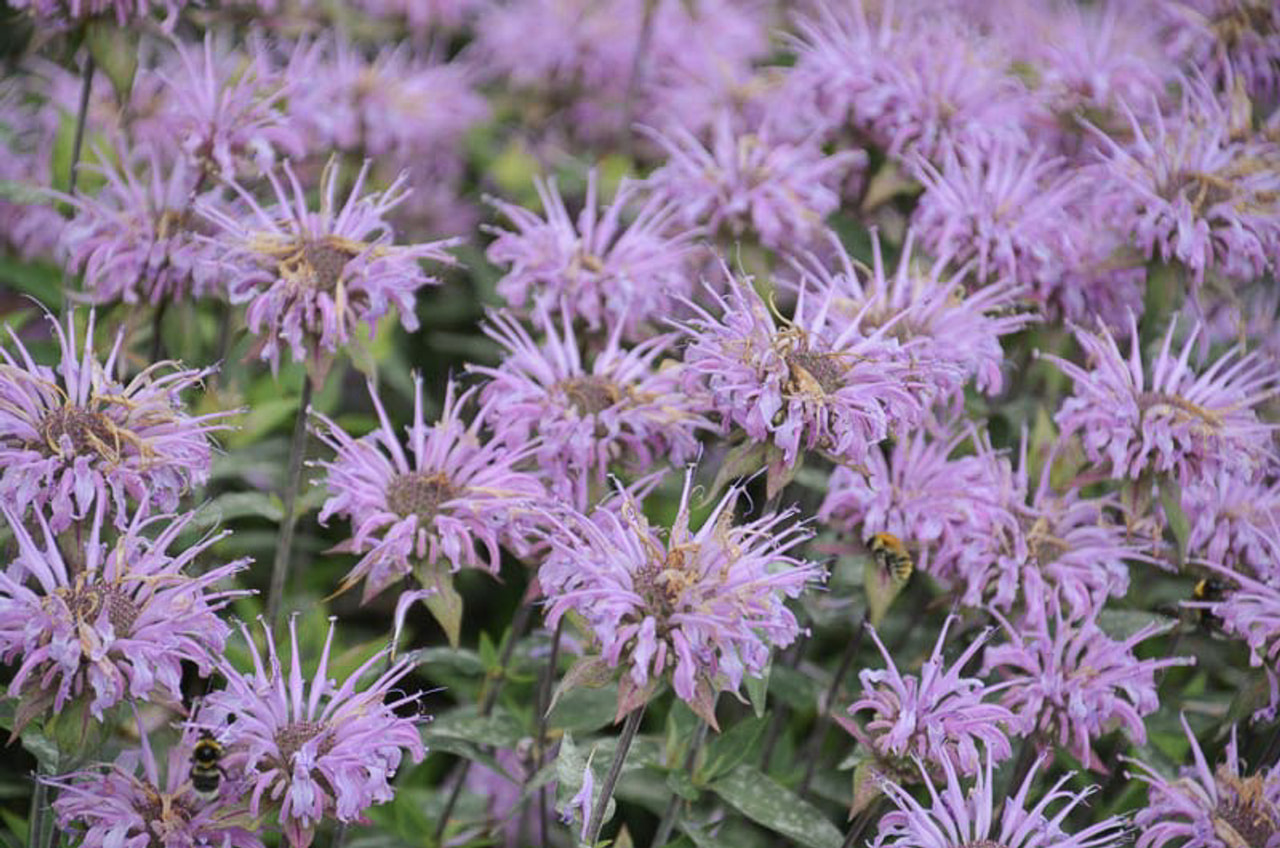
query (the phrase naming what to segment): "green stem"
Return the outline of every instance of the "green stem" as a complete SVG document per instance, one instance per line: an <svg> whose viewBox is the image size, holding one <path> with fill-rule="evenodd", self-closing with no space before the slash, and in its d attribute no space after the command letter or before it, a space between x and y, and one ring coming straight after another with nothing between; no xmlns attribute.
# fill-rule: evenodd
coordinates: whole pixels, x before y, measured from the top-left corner
<svg viewBox="0 0 1280 848"><path fill-rule="evenodd" d="M292 437L284 500L284 511L272 570L268 601L267 620L272 629L276 627L281 613L297 519L296 504L307 440L307 411L311 401L313 390L312 379L308 374L305 378Z"/></svg>
<svg viewBox="0 0 1280 848"><path fill-rule="evenodd" d="M843 843L841 848L852 848L878 815L880 808L884 802L884 798L880 797L868 804L856 817Z"/></svg>
<svg viewBox="0 0 1280 848"><path fill-rule="evenodd" d="M598 842L605 812L623 768L627 754L637 733L645 712L645 705L643 704L627 715L609 770L601 787L599 797L591 812L586 831L586 844L593 846Z"/></svg>
<svg viewBox="0 0 1280 848"><path fill-rule="evenodd" d="M815 774L817 763L821 759L822 747L829 729L831 705L838 696L844 679L849 670L858 651L867 625L867 616L865 612L856 632L848 644L837 669L821 703L821 708L816 718L815 725L802 755L802 760L806 762L805 772L797 791L802 795L807 792Z"/></svg>
<svg viewBox="0 0 1280 848"><path fill-rule="evenodd" d="M762 748L760 770L767 773L769 769L776 744L787 721L789 709L786 703L778 700L775 695L773 717L767 730ZM783 658L783 665L790 669L796 668L800 662L807 637L800 635Z"/></svg>
<svg viewBox="0 0 1280 848"><path fill-rule="evenodd" d="M75 131L72 148L70 169L68 177L68 194L74 196L76 192L78 169L86 128L93 79L96 66L91 52L86 57L82 72L82 80Z"/></svg>
<svg viewBox="0 0 1280 848"><path fill-rule="evenodd" d="M651 848L659 848L669 841L679 817L680 804L681 798L673 792L651 843ZM700 721L696 734L689 747L683 765L683 773L692 775L699 751L705 740L709 728L705 721Z"/></svg>
<svg viewBox="0 0 1280 848"><path fill-rule="evenodd" d="M547 725L554 682L557 675L558 658L565 618L563 615L559 620L553 635L550 654L538 701L539 711L535 741L535 771L542 768L545 755ZM550 797L549 788L544 785L539 789L539 844L548 845Z"/></svg>

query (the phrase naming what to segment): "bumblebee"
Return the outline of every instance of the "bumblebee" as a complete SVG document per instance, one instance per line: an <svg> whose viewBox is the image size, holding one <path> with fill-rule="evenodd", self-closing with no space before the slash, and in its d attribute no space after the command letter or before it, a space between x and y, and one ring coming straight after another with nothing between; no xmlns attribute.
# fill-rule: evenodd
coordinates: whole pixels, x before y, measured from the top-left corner
<svg viewBox="0 0 1280 848"><path fill-rule="evenodd" d="M895 581L904 584L908 581L912 574L914 566L910 555L905 546L899 538L887 532L875 533L868 546L877 565L892 576Z"/></svg>
<svg viewBox="0 0 1280 848"><path fill-rule="evenodd" d="M206 729L201 731L192 752L190 773L192 786L197 795L207 800L217 797L221 779L227 775L220 763L224 753L223 745L218 741L212 732Z"/></svg>
<svg viewBox="0 0 1280 848"><path fill-rule="evenodd" d="M1228 588L1226 582L1214 577L1206 577L1198 580L1193 589L1193 596L1196 601L1212 603L1222 601ZM1221 629L1222 619L1206 608L1195 609L1197 623L1203 627L1212 630Z"/></svg>

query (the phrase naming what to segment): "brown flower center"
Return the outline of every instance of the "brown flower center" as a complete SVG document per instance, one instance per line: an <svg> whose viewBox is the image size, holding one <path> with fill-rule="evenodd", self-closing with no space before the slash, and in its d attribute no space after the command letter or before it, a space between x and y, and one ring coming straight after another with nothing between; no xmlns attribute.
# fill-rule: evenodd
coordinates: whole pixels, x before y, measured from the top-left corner
<svg viewBox="0 0 1280 848"><path fill-rule="evenodd" d="M844 386L844 377L846 370L836 360L835 356L800 350L786 352L784 359L790 371L792 384L800 393L807 393L816 385L823 394L834 394Z"/></svg>
<svg viewBox="0 0 1280 848"><path fill-rule="evenodd" d="M1218 775L1219 781L1234 791L1235 797L1229 800L1224 798L1215 810L1214 825L1215 834L1231 848L1253 848L1267 845L1280 831L1280 814L1266 798L1262 776L1256 775L1243 779L1230 774L1220 767Z"/></svg>
<svg viewBox="0 0 1280 848"><path fill-rule="evenodd" d="M620 393L616 385L607 379L597 376L588 375L569 379L561 383L560 387L571 406L584 416L597 414L613 406L620 398Z"/></svg>
<svg viewBox="0 0 1280 848"><path fill-rule="evenodd" d="M325 291L332 291L336 289L346 265L355 255L351 250L325 240L304 242L302 249L303 259L312 272L316 287Z"/></svg>
<svg viewBox="0 0 1280 848"><path fill-rule="evenodd" d="M413 472L397 476L389 483L386 494L388 509L401 517L416 515L422 525L430 525L439 512L442 504L460 495L460 490L452 485L444 473Z"/></svg>
<svg viewBox="0 0 1280 848"><path fill-rule="evenodd" d="M297 721L289 724L280 729L275 736L275 742L285 766L290 765L294 756L304 745L317 736L325 732L328 728L324 722L308 721ZM319 754L323 755L332 749L333 743L331 736L322 740L318 748Z"/></svg>
<svg viewBox="0 0 1280 848"><path fill-rule="evenodd" d="M77 622L92 626L105 608L108 620L115 635L120 638L131 633L134 624L141 610L132 598L117 586L96 584L59 588L56 592L62 599Z"/></svg>
<svg viewBox="0 0 1280 848"><path fill-rule="evenodd" d="M62 454L62 440L64 436L69 439L74 454L96 454L112 458L119 456L121 445L120 434L105 414L71 405L67 405L51 412L44 418L41 428L46 456L57 456Z"/></svg>
<svg viewBox="0 0 1280 848"><path fill-rule="evenodd" d="M1219 176L1197 172L1184 172L1174 176L1167 185L1163 194L1166 199L1171 200L1181 195L1191 202L1194 210L1198 212L1231 200L1234 195L1231 183Z"/></svg>

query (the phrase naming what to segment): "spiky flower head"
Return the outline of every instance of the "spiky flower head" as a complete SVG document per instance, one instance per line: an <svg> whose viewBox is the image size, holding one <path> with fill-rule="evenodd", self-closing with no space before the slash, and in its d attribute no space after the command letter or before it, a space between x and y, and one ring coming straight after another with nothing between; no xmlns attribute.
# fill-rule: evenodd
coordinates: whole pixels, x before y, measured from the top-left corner
<svg viewBox="0 0 1280 848"><path fill-rule="evenodd" d="M544 216L503 200L490 201L513 224L514 230L492 229L497 237L486 252L491 262L510 267L496 286L511 307L552 310L564 305L594 331L623 323L627 337L642 336L641 328L669 315L676 298L691 293L692 285L687 265L696 230L674 224L678 207L653 194L644 195L640 183L624 181L608 206L599 209L597 172L588 172L585 203L575 223L554 180L534 179Z"/></svg>
<svg viewBox="0 0 1280 848"><path fill-rule="evenodd" d="M944 427L921 427L908 437L896 440L889 452L871 451L863 472L841 465L831 474L827 493L818 512L820 520L858 532L865 543L877 533L888 532L902 540L914 553L917 568L941 581L958 583L976 568L980 568L997 556L999 540L1013 534L1018 520L1008 502L1015 483L1009 460L992 449L987 438L973 429L952 425ZM970 445L974 453L955 456Z"/></svg>
<svg viewBox="0 0 1280 848"><path fill-rule="evenodd" d="M1096 788L1076 792L1063 788L1073 775L1065 774L1031 807L1030 791L1043 760L1037 761L1013 795L1006 795L998 817L996 813L997 789L993 780L993 756L988 749L983 766L967 793L955 768L944 759L946 785L939 791L923 764L918 764L931 802L927 808L896 783L886 780L882 787L896 808L882 817L873 848L1118 848L1128 842L1128 832L1123 820L1113 816L1072 834L1064 830L1065 820ZM1051 813L1050 807L1061 802L1065 802Z"/></svg>
<svg viewBox="0 0 1280 848"><path fill-rule="evenodd" d="M552 314L539 309L538 319L545 338L540 346L511 314L495 313L484 331L507 350L506 358L498 368L471 366L472 370L489 378L480 395L496 438L516 450L537 440L537 465L553 493L581 510L588 509L591 492L603 493L609 471L616 466L633 478L666 459L677 466L697 457L697 429L711 426L699 413L699 402L679 390L677 368L659 368L656 361L673 345L674 334L655 336L629 349L622 346L620 336L624 322L619 322L586 367L568 309L559 311L559 325Z"/></svg>
<svg viewBox="0 0 1280 848"><path fill-rule="evenodd" d="M983 765L978 750L979 741L997 762L1008 758L1013 754L1004 728L1015 718L1005 706L987 700L1002 687L989 686L977 678L963 676L964 669L990 637L991 630L984 631L947 668L943 656L947 633L956 618L948 615L930 657L922 665L919 676L901 674L875 629L868 624L870 633L886 662L885 670L865 669L858 674L864 694L848 708L852 716L867 710L872 714L865 729L875 750L883 756L915 757L937 765L945 761L964 774L977 774Z"/></svg>
<svg viewBox="0 0 1280 848"><path fill-rule="evenodd" d="M889 325L863 333L859 316L848 318L834 307L842 292L837 286L800 288L792 319L785 318L755 290L750 280L736 277L723 267L728 283L725 295L706 288L717 314L690 302L695 317L679 324L689 338L685 353L685 384L690 391L706 390L725 429L740 425L753 442L772 442L782 452L785 465L794 465L802 451L816 450L856 463L867 462L869 449L892 433L920 422L933 393L928 371L922 374L911 367L910 354L920 343L897 341Z"/></svg>
<svg viewBox="0 0 1280 848"><path fill-rule="evenodd" d="M1280 148L1268 141L1234 139L1231 111L1201 79L1185 80L1180 110L1167 116L1152 104L1139 116L1126 105L1125 110L1133 140L1125 145L1100 131L1095 132L1106 153L1098 167L1109 198L1108 222L1126 233L1147 256L1185 265L1197 286L1211 269L1234 280L1249 281L1277 268L1280 248Z"/></svg>
<svg viewBox="0 0 1280 848"><path fill-rule="evenodd" d="M261 336L261 357L278 370L281 342L288 342L294 361L306 363L314 378L322 377L339 348L363 328L371 337L377 320L395 306L406 331L418 328L413 296L420 287L440 282L423 271L420 259L449 264L454 260L445 250L456 242L452 240L397 246L385 215L407 196L406 178L402 175L385 190L363 194L370 163L366 160L340 208L336 198L341 170L332 158L320 176L320 210L312 211L302 185L288 162L283 165L287 186L271 171L267 175L275 194L276 205L264 209L239 183L232 183L248 211L202 205L200 211L221 229L214 242L224 253L220 264L228 275L226 287L232 302L248 302L246 321L250 331Z"/></svg>
<svg viewBox="0 0 1280 848"><path fill-rule="evenodd" d="M240 628L253 656L253 670L244 673L225 660L218 665L227 687L208 696L205 709L227 749L225 768L244 777L251 816L262 815L265 807L279 803L279 821L291 846L307 848L321 820L357 821L368 808L394 799L391 783L406 751L419 763L425 755L416 709L420 694L406 695L395 687L415 666L408 656L388 664L386 648L370 658L340 683L330 678L329 663L334 631L332 618L319 662L308 683L298 645L296 619L290 619L290 660L287 672L282 665L271 630L263 626L267 649L266 662L245 624ZM410 717L397 714L396 709L413 709ZM367 675L374 679L360 688Z"/></svg>
<svg viewBox="0 0 1280 848"><path fill-rule="evenodd" d="M1155 7L1161 12L1160 22L1168 27L1171 50L1186 63L1205 72L1212 84L1229 92L1237 80L1253 96L1263 101L1280 91L1280 8L1268 0L1181 0L1175 3Z"/></svg>
<svg viewBox="0 0 1280 848"><path fill-rule="evenodd" d="M548 600L548 624L553 626L570 610L583 617L600 644L602 659L609 667L625 667L619 692L619 718L644 702L660 680L669 677L678 696L715 728L714 701L720 691L738 692L745 675L760 676L773 649L790 645L801 629L785 603L823 575L820 566L789 554L792 549L812 535L802 524L786 523L794 511L767 514L747 523L735 524L733 512L743 492L735 486L720 500L698 531L690 528L693 468L686 473L678 514L666 533L651 525L633 494L622 489L619 504L598 506L589 517L568 511L548 516L550 554L539 571L539 581Z"/></svg>
<svg viewBox="0 0 1280 848"><path fill-rule="evenodd" d="M1264 670L1270 694L1269 703L1254 714L1254 720L1273 720L1280 709L1280 590L1275 583L1263 582L1211 563L1205 563L1227 587L1221 597L1197 602L1186 602L1186 606L1204 609L1221 623L1222 630L1228 635L1245 641L1249 648L1251 666ZM1273 542L1270 547L1273 562L1280 550L1280 545ZM1272 524L1273 538L1280 538L1280 526Z"/></svg>
<svg viewBox="0 0 1280 848"><path fill-rule="evenodd" d="M1192 554L1210 562L1222 564L1270 583L1280 585L1280 503L1280 480L1264 476L1255 480L1224 468L1211 475L1205 475L1182 490L1182 508L1191 526L1186 549Z"/></svg>
<svg viewBox="0 0 1280 848"><path fill-rule="evenodd" d="M450 381L439 420L431 425L424 421L421 376L415 375L414 411L406 450L371 381L368 389L379 420L379 428L357 439L324 415L315 413L317 436L336 453L333 460L320 461L329 495L318 516L322 524L335 515L350 518L353 536L336 550L364 555L343 581L343 590L365 578L365 602L414 569L414 565L447 561L455 571L463 567L484 568L496 575L500 564L500 542L521 543L520 516L546 495L541 481L516 467L533 452L532 446L513 448L481 438L483 412L467 425L460 414L475 390L459 395Z"/></svg>
<svg viewBox="0 0 1280 848"><path fill-rule="evenodd" d="M1212 770L1184 715L1180 720L1191 746L1194 765L1182 769L1179 777L1171 780L1152 767L1138 760L1131 761L1139 770L1131 775L1149 785L1149 801L1137 813L1135 822L1140 831L1136 848L1163 848L1168 845L1184 848L1277 848L1280 844L1280 768L1259 769L1247 776L1243 775L1244 765L1239 756L1234 726L1221 765Z"/></svg>
<svg viewBox="0 0 1280 848"><path fill-rule="evenodd" d="M164 26L171 27L188 0L14 0L8 5L17 10L27 10L44 24L64 26L97 18L112 18L121 28L132 21L149 18L153 11L163 10L165 14Z"/></svg>
<svg viewBox="0 0 1280 848"><path fill-rule="evenodd" d="M861 151L848 150L826 155L815 137L794 143L778 139L767 125L754 132L735 131L727 114L722 112L712 129L711 146L706 146L688 130L675 127L663 133L648 132L669 158L648 180L655 191L678 207L686 223L735 239L751 231L765 246L775 250L792 250L811 243L823 232L823 221L840 206L840 184L851 169L866 165L866 155Z"/></svg>
<svg viewBox="0 0 1280 848"><path fill-rule="evenodd" d="M1272 451L1273 426L1262 421L1254 408L1280 391L1280 370L1264 355L1235 348L1198 371L1189 364L1201 329L1197 324L1176 354L1172 347L1177 325L1172 321L1158 353L1145 369L1135 319L1129 314L1130 353L1127 359L1121 352L1111 331L1104 327L1095 332L1073 326L1074 335L1086 354L1086 367L1049 355L1074 382L1073 395L1064 402L1054 418L1064 432L1079 433L1090 462L1107 463L1114 477L1137 480L1145 473L1171 473L1182 485L1190 485L1202 475L1224 466L1238 473L1251 473Z"/></svg>
<svg viewBox="0 0 1280 848"><path fill-rule="evenodd" d="M128 303L146 302L156 305L204 295L216 282L208 244L196 235L208 225L195 213L194 204L199 187L198 178L183 158L170 163L155 147L147 145L118 167L100 152L97 161L107 184L94 195L81 194L67 199L76 207L76 215L61 232L60 247L69 268L84 272L84 284L96 301L122 300Z"/></svg>
<svg viewBox="0 0 1280 848"><path fill-rule="evenodd" d="M213 669L209 658L221 652L229 630L216 613L242 591L219 590L215 586L248 565L247 558L205 569L195 576L189 566L227 533L210 536L178 552L170 552L195 515L143 517L141 511L110 545L102 541L105 504L99 501L84 544L64 554L43 514L36 512L37 539L28 530L18 514L6 507L0 508L17 542L18 556L0 576L0 659L18 665L7 691L20 700L17 719L19 727L49 709L61 712L73 699L87 699L89 715L101 720L105 711L125 698L181 702L182 661L192 662L206 675Z"/></svg>
<svg viewBox="0 0 1280 848"><path fill-rule="evenodd" d="M193 848L206 845L227 848L262 848L263 843L248 813L240 782L228 776L221 781L219 795L213 799L201 798L194 792L189 777L193 748L201 732L188 725L177 744L171 747L162 769L144 728L139 726L141 748L123 753L107 770L86 769L45 781L59 790L53 807L60 828L66 833L78 836L82 848L115 848L119 846L156 846L160 848Z"/></svg>
<svg viewBox="0 0 1280 848"><path fill-rule="evenodd" d="M73 314L69 312L65 330L50 316L62 357L57 370L37 364L12 329L8 328L15 353L0 348L0 501L21 517L28 508L47 513L54 533L89 515L95 503L104 502L119 528L129 523L128 500L132 499L140 512L176 510L180 495L207 480L211 464L210 432L225 428L224 419L235 412L219 412L196 416L185 414L180 395L196 387L215 369L187 370L170 361L154 363L125 383L116 378L124 337L122 328L105 362L98 361L93 351L94 312L90 314L81 351Z"/></svg>
<svg viewBox="0 0 1280 848"><path fill-rule="evenodd" d="M1159 707L1154 674L1165 667L1194 664L1194 658L1138 659L1133 648L1166 629L1157 624L1148 624L1119 642L1106 634L1098 624L1096 611L1081 616L1067 609L1053 593L1043 598L1049 610L1026 616L1015 626L997 613L1009 641L988 648L985 652L983 674L998 670L1008 685L1000 700L1016 714L1019 726L1013 729L1023 735L1034 733L1068 749L1086 767L1093 768L1100 764L1092 748L1093 742L1114 727L1120 727L1131 741L1140 745L1147 740L1143 718Z"/></svg>

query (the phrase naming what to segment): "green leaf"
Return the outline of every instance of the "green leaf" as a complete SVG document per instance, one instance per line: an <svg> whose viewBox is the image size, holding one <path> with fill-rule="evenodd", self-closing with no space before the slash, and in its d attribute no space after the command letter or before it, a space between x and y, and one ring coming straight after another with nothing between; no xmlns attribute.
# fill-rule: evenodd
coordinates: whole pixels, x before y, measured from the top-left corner
<svg viewBox="0 0 1280 848"><path fill-rule="evenodd" d="M667 773L666 784L668 789L686 801L693 802L699 798L699 789L695 784L691 775L680 769Z"/></svg>
<svg viewBox="0 0 1280 848"><path fill-rule="evenodd" d="M755 716L759 718L764 716L766 707L766 700L772 667L772 655L771 655L761 675L757 677L748 675L745 680L746 689L749 701L752 705Z"/></svg>
<svg viewBox="0 0 1280 848"><path fill-rule="evenodd" d="M615 672L601 656L586 655L577 659L555 690L548 711L554 711L560 699L569 692L580 687L598 688L606 685L613 680Z"/></svg>
<svg viewBox="0 0 1280 848"><path fill-rule="evenodd" d="M1138 610L1105 608L1098 613L1097 620L1098 625L1110 638L1123 641L1151 624L1165 630L1176 624L1176 619L1156 613Z"/></svg>
<svg viewBox="0 0 1280 848"><path fill-rule="evenodd" d="M731 848L733 843L723 841L709 834L702 828L681 820L679 827L684 833L684 837L697 848ZM673 845L676 843L668 843Z"/></svg>
<svg viewBox="0 0 1280 848"><path fill-rule="evenodd" d="M445 739L456 739L491 747L513 748L519 743L523 735L522 726L516 718L499 707L487 716L479 715L475 706L466 706L438 715L424 728L423 737L428 744Z"/></svg>
<svg viewBox="0 0 1280 848"><path fill-rule="evenodd" d="M713 502L730 482L749 476L765 466L766 460L766 444L748 441L737 445L729 450L721 463L713 482L699 506L705 506Z"/></svg>
<svg viewBox="0 0 1280 848"><path fill-rule="evenodd" d="M1190 523L1182 508L1182 496L1180 484L1172 475L1166 475L1160 479L1159 494L1163 511L1177 543L1177 562L1180 567L1185 562L1190 536Z"/></svg>
<svg viewBox="0 0 1280 848"><path fill-rule="evenodd" d="M264 492L228 492L200 507L190 526L191 530L202 530L223 525L232 520L247 517L261 518L277 523L283 518L283 506L277 496Z"/></svg>
<svg viewBox="0 0 1280 848"><path fill-rule="evenodd" d="M95 62L111 81L120 102L127 102L132 89L134 77L137 69L138 41L137 31L115 26L104 20L89 21L86 27L86 43Z"/></svg>
<svg viewBox="0 0 1280 848"><path fill-rule="evenodd" d="M888 569L882 568L874 556L869 556L864 566L864 587L868 608L868 620L872 626L878 627L894 602L905 586L905 582L894 578Z"/></svg>
<svg viewBox="0 0 1280 848"><path fill-rule="evenodd" d="M577 733L588 733L610 725L614 719L616 707L616 692L605 688L578 688L563 695L549 715L548 722L551 727L560 728Z"/></svg>
<svg viewBox="0 0 1280 848"><path fill-rule="evenodd" d="M484 663L475 651L463 648L433 647L408 652L405 656L418 665L425 666L424 671L428 673L439 671L443 667L451 669L461 674L480 677L486 673Z"/></svg>
<svg viewBox="0 0 1280 848"><path fill-rule="evenodd" d="M454 586L453 574L449 563L441 561L433 564L429 563L420 564L416 570L419 581L425 589L435 589L434 593L426 598L423 602L444 631L451 647L457 648L459 644L463 609L463 599Z"/></svg>
<svg viewBox="0 0 1280 848"><path fill-rule="evenodd" d="M711 784L710 789L731 806L756 823L784 836L792 841L810 848L840 848L842 841L841 834L822 812L754 767L740 765L731 773Z"/></svg>
<svg viewBox="0 0 1280 848"><path fill-rule="evenodd" d="M8 844L25 845L28 837L28 821L7 809L0 808L0 816L8 829L8 833L1 835L7 840L10 835L17 841Z"/></svg>
<svg viewBox="0 0 1280 848"><path fill-rule="evenodd" d="M718 737L707 746L706 759L699 771L699 782L712 782L732 771L748 757L757 752L757 745L771 719L760 717L740 721L728 731Z"/></svg>

